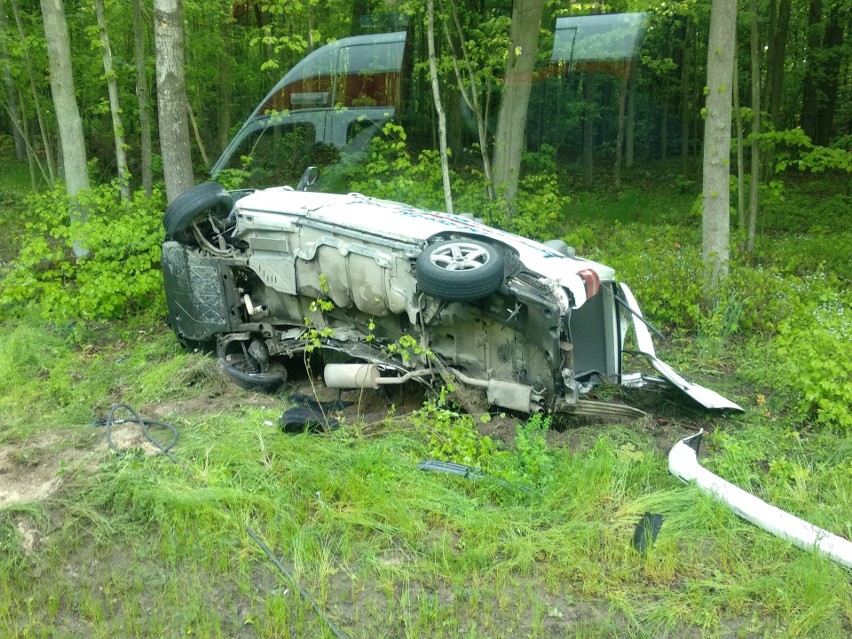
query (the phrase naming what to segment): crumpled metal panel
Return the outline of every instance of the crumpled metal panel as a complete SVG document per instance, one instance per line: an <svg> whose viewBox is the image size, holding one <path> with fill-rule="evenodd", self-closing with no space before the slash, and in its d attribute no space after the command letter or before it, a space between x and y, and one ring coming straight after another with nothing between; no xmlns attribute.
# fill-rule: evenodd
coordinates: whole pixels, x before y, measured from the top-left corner
<svg viewBox="0 0 852 639"><path fill-rule="evenodd" d="M620 284L624 299L633 314L633 325L639 351L649 362L654 369L668 382L708 409L733 410L744 412L743 408L714 391L688 381L670 366L657 357L650 332L645 324L641 321L642 313L632 292L626 284ZM623 375L623 383L633 386L641 386L646 377L634 375Z"/></svg>

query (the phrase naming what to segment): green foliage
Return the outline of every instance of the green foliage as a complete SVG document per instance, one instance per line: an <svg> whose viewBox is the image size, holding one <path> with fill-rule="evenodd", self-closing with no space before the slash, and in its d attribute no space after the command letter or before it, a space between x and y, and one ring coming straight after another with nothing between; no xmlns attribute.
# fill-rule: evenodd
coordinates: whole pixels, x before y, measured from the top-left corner
<svg viewBox="0 0 852 639"><path fill-rule="evenodd" d="M844 295L822 285L819 292L820 302L815 307L787 317L780 322L778 328L779 334L774 343L780 375L788 378L790 386L798 393L798 408L803 418L813 418L820 424L852 431L852 368L849 364L852 360L852 297L847 291Z"/></svg>
<svg viewBox="0 0 852 639"><path fill-rule="evenodd" d="M848 137L840 140L831 146L815 146L801 128L787 130L763 132L759 136L762 148L769 148L774 150L775 171L782 172L790 168L795 168L802 172L817 173L828 171L838 171L852 174L852 153L849 149Z"/></svg>
<svg viewBox="0 0 852 639"><path fill-rule="evenodd" d="M7 316L15 316L34 308L46 319L85 319L114 318L162 304L162 278L159 271L160 249L164 232L161 225L162 195L156 192L150 199L138 191L129 201L122 201L116 183L86 190L71 200L60 186L48 191L29 195L23 203L27 214L25 230L20 237L20 251L0 282L0 311ZM76 242L88 250L88 256L75 258L73 250Z"/></svg>
<svg viewBox="0 0 852 639"><path fill-rule="evenodd" d="M449 408L447 399L453 388L442 388L438 397L427 399L421 408L412 414L412 421L426 438L430 456L442 460L477 466L483 466L488 463L495 450L494 442L488 437L481 437L476 429L473 416L457 413Z"/></svg>
<svg viewBox="0 0 852 639"><path fill-rule="evenodd" d="M551 172L531 172L520 180L518 195L511 215L502 200L491 201L487 198L484 175L476 169L468 169L464 176L451 170L450 174L456 212L470 212L491 224L534 239L547 240L557 236L564 223L564 212L571 199L562 191L552 148L544 148L539 153L527 154L527 162L539 167L551 168ZM352 174L351 189L376 197L401 201L427 209L440 210L444 209L443 186L438 152L433 150L421 151L414 159L410 156L406 144L407 136L403 127L389 122L383 129L384 136L373 139L370 144L368 160Z"/></svg>
<svg viewBox="0 0 852 639"><path fill-rule="evenodd" d="M616 225L617 240L612 228L605 236L614 243L605 250L611 257L608 262L616 268L618 279L628 283L639 301L646 316L667 327L682 329L692 329L696 327L701 312L703 277L703 265L700 248L697 244L687 243L690 236L677 227L658 227L634 226L630 233L625 233L620 226Z"/></svg>
<svg viewBox="0 0 852 639"><path fill-rule="evenodd" d="M536 413L531 416L525 423L520 423L516 426L515 449L512 459L514 463L515 469L521 480L537 483L550 476L554 463L545 436L551 425L551 417Z"/></svg>

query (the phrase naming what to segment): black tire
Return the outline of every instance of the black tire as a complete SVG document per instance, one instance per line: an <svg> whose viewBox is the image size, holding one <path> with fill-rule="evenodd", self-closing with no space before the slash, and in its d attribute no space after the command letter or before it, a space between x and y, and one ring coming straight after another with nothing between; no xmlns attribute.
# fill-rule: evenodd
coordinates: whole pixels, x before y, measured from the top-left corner
<svg viewBox="0 0 852 639"><path fill-rule="evenodd" d="M231 362L220 358L217 363L218 367L241 388L248 390L272 394L276 392L287 380L287 372L283 365L276 363L272 363L268 371L263 373L250 373L245 370L246 359L235 359Z"/></svg>
<svg viewBox="0 0 852 639"><path fill-rule="evenodd" d="M504 277L504 261L500 252L493 246L479 241L466 238L459 238L440 242L427 246L418 257L416 263L416 276L419 287L427 294L438 299L449 301L463 301L481 299L493 293L502 285Z"/></svg>
<svg viewBox="0 0 852 639"><path fill-rule="evenodd" d="M227 217L233 206L233 198L225 188L218 183L210 182L194 186L177 197L167 208L163 217L163 224L167 235L176 241L185 244L195 244L195 239L192 232L192 224L195 219L209 211L217 218L223 219Z"/></svg>

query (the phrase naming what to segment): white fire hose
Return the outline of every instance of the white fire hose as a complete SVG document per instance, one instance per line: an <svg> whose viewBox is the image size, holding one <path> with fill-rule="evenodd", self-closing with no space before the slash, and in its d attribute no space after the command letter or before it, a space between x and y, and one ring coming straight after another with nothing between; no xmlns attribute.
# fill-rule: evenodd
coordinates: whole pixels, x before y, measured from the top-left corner
<svg viewBox="0 0 852 639"><path fill-rule="evenodd" d="M700 441L703 430L696 435L684 439L675 444L669 454L669 469L672 474L686 482L694 481L702 491L715 497L730 506L733 512L742 518L804 550L815 550L847 568L852 570L852 542L809 523L766 502L730 483L704 468L698 463L696 450L688 444L693 440Z"/></svg>

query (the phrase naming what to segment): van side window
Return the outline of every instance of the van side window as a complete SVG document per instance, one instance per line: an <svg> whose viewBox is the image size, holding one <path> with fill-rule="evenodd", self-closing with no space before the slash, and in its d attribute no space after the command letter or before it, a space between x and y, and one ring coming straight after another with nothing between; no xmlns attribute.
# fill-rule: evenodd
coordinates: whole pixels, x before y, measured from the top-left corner
<svg viewBox="0 0 852 639"><path fill-rule="evenodd" d="M316 130L312 124L304 122L276 123L274 114L260 126L243 138L237 150L230 156L228 164L220 172L227 179L234 179L240 188L264 188L289 184L296 185L306 164L311 164L311 157L316 154Z"/></svg>

